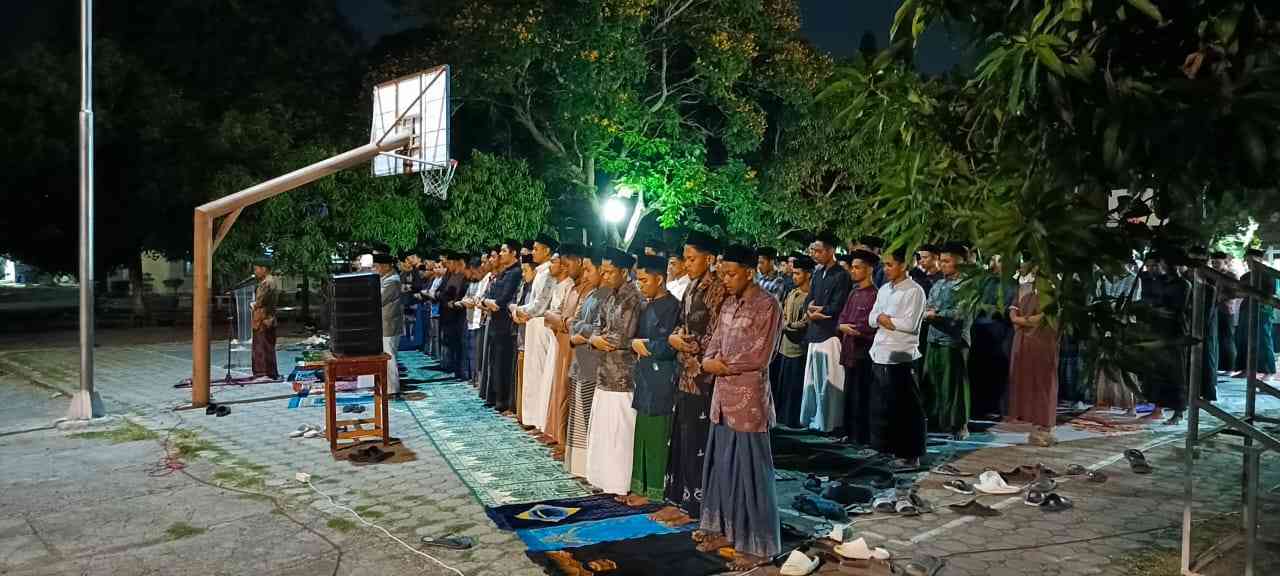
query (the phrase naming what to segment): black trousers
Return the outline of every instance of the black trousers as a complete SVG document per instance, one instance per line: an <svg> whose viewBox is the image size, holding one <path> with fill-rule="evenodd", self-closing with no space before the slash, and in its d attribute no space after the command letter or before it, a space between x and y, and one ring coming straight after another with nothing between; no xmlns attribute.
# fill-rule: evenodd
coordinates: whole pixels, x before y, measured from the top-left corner
<svg viewBox="0 0 1280 576"><path fill-rule="evenodd" d="M488 352L486 356L486 366L482 367L486 374L484 399L486 404L501 412L514 410L515 406L514 396L515 390L514 372L516 355L515 338L514 334L497 334L490 332L488 340Z"/></svg>
<svg viewBox="0 0 1280 576"><path fill-rule="evenodd" d="M858 358L855 366L845 366L845 386L844 427L850 444L865 446L871 446L871 428L874 409L872 389L876 386L872 369L872 363L869 357Z"/></svg>
<svg viewBox="0 0 1280 576"><path fill-rule="evenodd" d="M972 329L972 343L968 365L971 389L972 407L971 414L981 418L988 415L1005 415L1005 405L1007 400L1011 337L1012 333L1010 326L1002 320L974 322Z"/></svg>
<svg viewBox="0 0 1280 576"><path fill-rule="evenodd" d="M912 363L878 364L872 366L875 384L872 388L870 426L869 432L871 445L875 449L906 459L922 457L925 453L927 434L927 422L918 385L912 369Z"/></svg>

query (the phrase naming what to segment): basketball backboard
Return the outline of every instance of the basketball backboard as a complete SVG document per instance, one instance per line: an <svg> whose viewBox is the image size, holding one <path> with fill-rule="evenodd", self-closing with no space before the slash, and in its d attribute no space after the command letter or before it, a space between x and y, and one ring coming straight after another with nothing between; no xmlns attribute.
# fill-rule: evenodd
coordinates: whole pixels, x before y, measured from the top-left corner
<svg viewBox="0 0 1280 576"><path fill-rule="evenodd" d="M450 169L451 165L449 151L449 66L443 65L375 85L373 90L371 142L376 144L396 133L410 132L412 138L404 147L377 155L373 161L373 172L375 176L406 174Z"/></svg>

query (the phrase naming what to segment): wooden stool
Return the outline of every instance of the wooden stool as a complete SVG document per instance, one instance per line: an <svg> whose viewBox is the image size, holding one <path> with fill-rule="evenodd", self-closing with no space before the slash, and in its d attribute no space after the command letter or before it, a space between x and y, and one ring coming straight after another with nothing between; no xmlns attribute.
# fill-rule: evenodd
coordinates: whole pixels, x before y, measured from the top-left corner
<svg viewBox="0 0 1280 576"><path fill-rule="evenodd" d="M326 354L325 360L306 363L301 367L308 369L323 368L325 375L325 394L326 426L325 431L332 453L338 449L338 439L353 440L369 437L380 437L384 446L390 442L388 397L386 392L387 378L387 367L391 357L386 353L374 356L345 357ZM374 388L373 417L337 421L336 381L340 378L358 377L363 375L373 375L375 384ZM364 424L373 424L373 430L363 430L358 427ZM352 430L338 432L340 426L353 426Z"/></svg>

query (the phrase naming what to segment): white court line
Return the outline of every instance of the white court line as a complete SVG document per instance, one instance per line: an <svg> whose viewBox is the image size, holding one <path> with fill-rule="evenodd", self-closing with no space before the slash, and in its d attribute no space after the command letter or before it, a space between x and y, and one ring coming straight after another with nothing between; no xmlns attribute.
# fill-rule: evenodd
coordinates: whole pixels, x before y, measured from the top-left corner
<svg viewBox="0 0 1280 576"><path fill-rule="evenodd" d="M979 519L977 516L965 516L919 534L911 538L910 543L916 544L960 526L967 524ZM1175 440L1183 434L1177 434L1166 437L1155 439L1138 449L1144 452ZM1123 453L1105 458L1087 467L1090 470L1097 470L1115 463L1124 458ZM1024 499L1020 496L1013 496L990 507L996 509L1003 509Z"/></svg>

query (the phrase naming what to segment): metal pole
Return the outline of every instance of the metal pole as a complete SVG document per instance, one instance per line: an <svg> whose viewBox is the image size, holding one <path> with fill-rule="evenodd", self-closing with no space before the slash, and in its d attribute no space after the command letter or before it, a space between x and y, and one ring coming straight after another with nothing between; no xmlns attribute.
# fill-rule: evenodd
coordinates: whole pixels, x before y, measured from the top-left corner
<svg viewBox="0 0 1280 576"><path fill-rule="evenodd" d="M1207 295L1205 275L1197 267L1193 272L1192 295L1192 335L1199 341L1191 347L1187 407L1188 432L1186 436L1184 456L1184 503L1181 546L1181 574L1186 575L1192 574L1193 551L1192 544L1195 460L1195 452L1198 442L1199 415L1200 411L1203 369L1204 340L1208 330L1216 330L1217 326L1206 326L1205 302Z"/></svg>
<svg viewBox="0 0 1280 576"><path fill-rule="evenodd" d="M94 144L92 98L92 0L81 0L81 66L82 96L79 114L79 232L80 236L79 257L79 294L80 390L73 398L67 418L83 420L102 416L104 412L100 398L94 389L93 349L94 345L94 313L93 220L94 204L93 189L94 167L93 162Z"/></svg>

